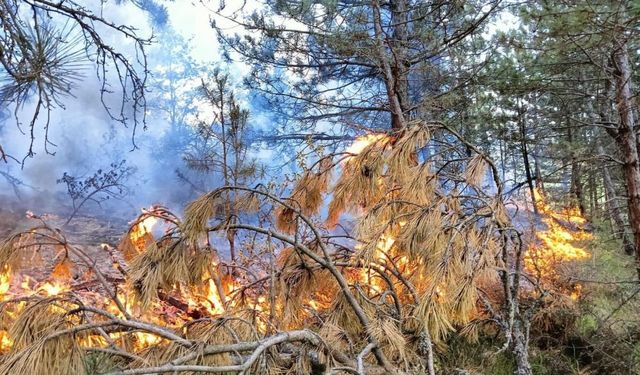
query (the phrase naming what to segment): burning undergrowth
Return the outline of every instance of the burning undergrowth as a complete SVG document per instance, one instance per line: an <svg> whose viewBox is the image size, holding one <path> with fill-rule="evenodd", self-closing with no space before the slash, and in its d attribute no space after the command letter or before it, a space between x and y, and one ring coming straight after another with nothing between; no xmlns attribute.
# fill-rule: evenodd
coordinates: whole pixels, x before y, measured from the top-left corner
<svg viewBox="0 0 640 375"><path fill-rule="evenodd" d="M496 323L510 345L519 289L519 273L507 270L525 268L529 274L538 269L538 278L551 279L536 260L549 257L544 249L523 257L521 246L501 197L502 185L494 176L498 194L486 194L481 186L493 164L480 152L470 157L465 147L436 150L431 140L458 136L440 124L417 123L399 133L367 135L342 154L325 156L301 175L287 198L275 197L266 187L221 187L189 203L182 219L160 206L142 212L116 247L104 244L100 250L109 254L111 267L100 266L84 248L74 245L41 217L34 217L40 224L29 231L12 235L0 248L1 284L0 348L5 352L0 373L73 374L94 372L116 374L181 373L322 373L329 369L339 373L398 373L434 373L434 352L445 349L447 336L455 330L473 340L484 327ZM21 270L48 252L50 288L33 289L30 284L20 286ZM234 261L228 261L217 251L213 238L238 238L243 248ZM339 226L341 216L347 212L357 218L357 226L351 232ZM98 355L109 360L98 370L87 367ZM541 249L550 246L553 236L541 234ZM320 218L320 207L329 199L327 218ZM160 226L162 236L152 234Z"/></svg>
<svg viewBox="0 0 640 375"><path fill-rule="evenodd" d="M590 253L585 249L594 238L588 227L588 223L576 207L565 207L557 210L549 204L547 198L539 189L535 189L534 193L537 215L542 224L542 228L533 230L531 234L532 242L528 248L524 258L525 271L534 279L536 284L541 284L546 289L552 289L570 297L575 300L579 298L582 287L579 283L571 283L571 273L569 268L573 262L586 260L590 258Z"/></svg>
<svg viewBox="0 0 640 375"><path fill-rule="evenodd" d="M531 335L536 338L534 342L539 348L560 347L571 347L575 338L571 336L577 323L579 308L578 302L583 299L583 285L577 280L576 263L589 259L591 255L588 249L594 238L588 222L576 207L554 207L540 188L534 190L535 210L529 211L530 228L527 234L529 241L524 258L524 268L526 280L524 287L531 313Z"/></svg>

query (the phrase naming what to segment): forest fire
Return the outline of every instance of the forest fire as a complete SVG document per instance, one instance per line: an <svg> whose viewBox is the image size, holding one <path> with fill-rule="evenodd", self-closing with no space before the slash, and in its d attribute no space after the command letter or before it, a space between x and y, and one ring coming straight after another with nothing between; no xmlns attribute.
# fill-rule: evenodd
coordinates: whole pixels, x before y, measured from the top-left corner
<svg viewBox="0 0 640 375"><path fill-rule="evenodd" d="M587 220L582 216L577 208L565 208L561 210L557 210L551 207L543 193L536 189L534 195L537 209L546 228L545 230L537 230L535 236L538 242L530 245L524 257L525 268L530 274L534 275L543 282L553 283L558 281L559 275L559 266L568 262L584 260L589 258L590 254L584 247L587 242L593 238L592 234L583 228ZM577 299L580 295L581 286L576 284L570 292L571 299Z"/></svg>
<svg viewBox="0 0 640 375"><path fill-rule="evenodd" d="M339 165L340 175L334 186L328 186L327 170L306 172L293 190L308 193L311 186L317 189L313 194L296 195L301 211L288 207L288 221L276 219L273 227L259 233L266 235L266 241L242 238L249 255L233 262L223 260L212 244L210 232L220 232L228 241L231 228L256 228L248 224L216 219L228 204L225 187L204 195L187 205L183 220L159 205L143 210L116 247L104 244L95 248L110 254L115 266L107 270L96 265L84 249L70 245L63 235L42 221L36 229L14 237L0 255L19 263L16 248L38 254L49 247L52 270L47 278L34 280L22 275L22 290L13 293L11 269L5 268L0 286L3 302L0 332L0 349L12 358L23 358L21 332L35 324L24 317L34 311L46 313L55 331L87 319L87 330L72 343L80 350L120 350L122 356L145 356L147 361L176 360L194 340L201 340L202 347L253 342L287 330L315 329L322 338L343 346L348 342L375 342L383 349L380 353L406 364L422 350L409 344L423 339L427 348L444 341L449 333L479 317L478 289L497 280L489 271L500 248L492 226L482 227L485 221L461 220L463 196L437 188L431 164L417 162L414 152L430 140L429 130L417 125L398 137L393 147L388 147L389 135L373 134L358 138L348 150L349 157ZM582 258L586 251L571 247L575 239L587 239L555 222L562 220L584 225L571 211L556 212L540 198L539 210L548 229L539 233L540 246L532 248L525 256L526 271L538 270L540 278L553 279L553 269L558 262ZM318 215L323 194L331 193L328 217L339 222L341 214L349 211L357 222L349 245L334 245L330 236L322 237L313 222L302 214ZM237 205L253 211L255 196L278 200L264 191L237 187ZM460 166L483 174L478 163ZM230 366L235 362L229 353L222 364ZM404 330L422 338L410 341ZM135 360L130 363L131 368L144 365ZM459 183L467 183L470 177L460 176ZM73 272L84 275L74 280ZM277 231L295 234L293 238Z"/></svg>
<svg viewBox="0 0 640 375"><path fill-rule="evenodd" d="M149 375L153 374L376 375L640 373L640 317L640 175L637 100L640 24L639 2L467 1L334 1L0 0L0 375Z"/></svg>

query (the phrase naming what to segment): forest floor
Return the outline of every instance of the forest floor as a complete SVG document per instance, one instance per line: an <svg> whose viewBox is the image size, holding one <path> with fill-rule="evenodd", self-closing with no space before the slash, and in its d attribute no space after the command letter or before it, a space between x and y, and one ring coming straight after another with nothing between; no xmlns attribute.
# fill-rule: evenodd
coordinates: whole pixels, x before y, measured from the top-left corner
<svg viewBox="0 0 640 375"><path fill-rule="evenodd" d="M44 220L51 227L61 231L69 243L80 248L95 261L98 268L107 276L121 277L113 268L112 254L106 250L105 244L110 248L114 248L120 239L127 232L127 221L122 219L99 216L78 216L66 226L66 217L53 214L49 214L36 211L37 205L33 205L35 219L24 203L8 203L0 206L0 240L5 240L12 234L29 230L42 223L40 219ZM22 271L20 276L24 280L25 275L29 277L34 287L48 278L52 271L53 263L67 255L54 248L48 248L43 251L39 251L39 258L32 257L27 260L29 267ZM84 282L83 274L87 270L80 267L75 267L72 276L75 281L71 286L80 285Z"/></svg>
<svg viewBox="0 0 640 375"><path fill-rule="evenodd" d="M552 300L534 317L531 328L530 359L535 375L576 375L597 374L636 375L640 373L640 286L637 282L633 257L625 254L620 242L610 236L611 231L606 224L595 222L594 227L594 238L588 250L592 254L589 260L569 263L563 271L568 283L578 283L582 286L580 297L574 304L568 304ZM502 342L488 335L481 336L478 343L469 343L453 336L441 359L441 367L446 374L501 375L514 374L515 361L505 352L495 355Z"/></svg>

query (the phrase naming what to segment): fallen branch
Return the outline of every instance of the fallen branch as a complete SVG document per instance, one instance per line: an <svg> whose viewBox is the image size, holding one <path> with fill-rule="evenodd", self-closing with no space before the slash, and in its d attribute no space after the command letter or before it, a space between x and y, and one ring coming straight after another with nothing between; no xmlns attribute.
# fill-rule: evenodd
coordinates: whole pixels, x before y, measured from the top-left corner
<svg viewBox="0 0 640 375"><path fill-rule="evenodd" d="M258 341L224 345L217 345L205 347L202 351L195 351L172 361L165 365L154 367L140 368L108 373L107 375L132 375L149 374L169 372L185 372L189 371L200 372L234 372L242 374L251 368L262 354L269 348L275 345L287 342L294 342L305 341L315 346L319 346L321 342L316 334L308 330L301 330L297 331L283 332ZM243 363L238 365L216 366L188 365L183 364L187 362L203 356L223 353L248 351L252 350L251 354Z"/></svg>

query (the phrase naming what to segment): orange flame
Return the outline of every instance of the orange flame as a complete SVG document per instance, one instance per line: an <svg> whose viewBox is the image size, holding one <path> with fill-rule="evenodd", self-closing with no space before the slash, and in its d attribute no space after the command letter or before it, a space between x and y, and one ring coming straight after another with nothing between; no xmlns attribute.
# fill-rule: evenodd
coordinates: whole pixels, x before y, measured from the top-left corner
<svg viewBox="0 0 640 375"><path fill-rule="evenodd" d="M344 151L351 155L344 159L344 162L348 162L354 156L359 154L365 149L372 144L386 140L389 138L386 134L378 133L371 133L356 138L356 140Z"/></svg>
<svg viewBox="0 0 640 375"><path fill-rule="evenodd" d="M207 306L207 310L212 314L217 315L224 313L224 306L221 298L219 294L216 286L213 280L209 278L208 286L207 301L209 302L209 306Z"/></svg>
<svg viewBox="0 0 640 375"><path fill-rule="evenodd" d="M43 293L46 296L54 296L62 294L69 291L69 286L55 280L51 282L46 282L38 287L38 291Z"/></svg>
<svg viewBox="0 0 640 375"><path fill-rule="evenodd" d="M9 336L7 331L1 330L0 331L0 352L4 352L8 351L12 348L13 344L13 341L10 336Z"/></svg>
<svg viewBox="0 0 640 375"><path fill-rule="evenodd" d="M132 229L129 234L129 238L139 252L145 251L147 244L147 240L154 226L159 220L156 216L148 216L138 222Z"/></svg>
<svg viewBox="0 0 640 375"><path fill-rule="evenodd" d="M530 246L524 258L525 268L528 272L536 275L541 279L552 282L558 279L557 269L560 264L572 261L584 260L590 258L590 253L583 248L584 242L593 239L592 234L584 230L579 226L586 223L586 219L582 216L577 208L566 208L562 210L555 210L548 204L544 195L536 189L533 194L536 199L536 207L542 216L542 220L548 229L535 233L540 244ZM579 298L582 289L580 285L576 285L571 292L570 297L575 300ZM575 229L568 228L573 225L577 225Z"/></svg>
<svg viewBox="0 0 640 375"><path fill-rule="evenodd" d="M3 270L0 274L0 300L3 300L3 298L8 292L10 288L10 280L11 270L9 266L5 265Z"/></svg>

